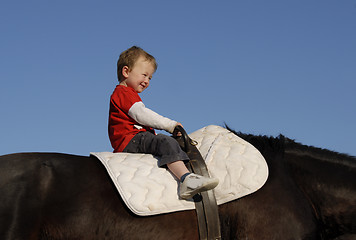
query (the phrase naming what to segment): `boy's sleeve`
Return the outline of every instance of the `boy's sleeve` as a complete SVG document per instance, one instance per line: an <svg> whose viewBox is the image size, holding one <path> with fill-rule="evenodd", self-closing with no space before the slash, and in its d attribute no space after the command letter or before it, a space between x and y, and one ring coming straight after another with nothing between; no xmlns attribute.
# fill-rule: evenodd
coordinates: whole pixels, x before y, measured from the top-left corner
<svg viewBox="0 0 356 240"><path fill-rule="evenodd" d="M174 129L177 124L177 122L168 118L164 117L149 109L145 107L145 106L142 101L141 101L134 103L128 112L128 115L140 124L161 130L164 130L168 132L173 133Z"/></svg>

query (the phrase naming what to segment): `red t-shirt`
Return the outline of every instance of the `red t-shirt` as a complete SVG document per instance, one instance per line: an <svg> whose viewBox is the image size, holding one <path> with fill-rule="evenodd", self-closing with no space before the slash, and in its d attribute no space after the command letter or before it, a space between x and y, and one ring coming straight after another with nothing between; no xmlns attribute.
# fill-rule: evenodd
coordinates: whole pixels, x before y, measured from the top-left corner
<svg viewBox="0 0 356 240"><path fill-rule="evenodd" d="M139 124L127 114L134 103L142 101L140 97L136 91L132 88L121 85L117 85L112 95L110 100L109 123L108 128L110 141L113 148L114 148L114 152L122 152L123 150L134 136L139 132L148 131L154 133L153 129ZM135 125L139 125L143 128L138 129Z"/></svg>

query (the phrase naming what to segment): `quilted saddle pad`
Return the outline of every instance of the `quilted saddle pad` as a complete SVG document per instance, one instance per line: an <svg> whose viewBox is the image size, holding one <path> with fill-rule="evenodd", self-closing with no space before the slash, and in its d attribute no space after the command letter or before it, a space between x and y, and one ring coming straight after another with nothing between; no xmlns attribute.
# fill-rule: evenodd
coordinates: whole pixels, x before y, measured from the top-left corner
<svg viewBox="0 0 356 240"><path fill-rule="evenodd" d="M157 167L157 157L149 154L116 153L106 152L90 153L95 156L103 163L127 206L134 213L141 216L146 216L184 210L196 209L193 200L183 200L178 197L178 183L171 173L164 168ZM205 160L211 176L219 178L219 184L214 190L218 205L243 197L256 191L262 187L266 181L268 176L268 167L263 157L258 150L249 143L232 133L226 129L219 126L211 125L194 132L188 136L198 142L197 147Z"/></svg>

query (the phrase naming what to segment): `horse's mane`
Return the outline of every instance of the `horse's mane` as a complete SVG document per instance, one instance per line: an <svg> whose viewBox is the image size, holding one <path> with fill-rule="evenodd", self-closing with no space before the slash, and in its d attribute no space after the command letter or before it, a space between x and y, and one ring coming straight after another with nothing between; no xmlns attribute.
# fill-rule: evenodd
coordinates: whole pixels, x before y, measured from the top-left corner
<svg viewBox="0 0 356 240"><path fill-rule="evenodd" d="M239 132L236 131L230 128L229 126L225 125L227 129L241 138L252 144L255 147L261 152L263 152L268 149L269 150L275 152L283 152L285 147L285 138L282 134L277 137L268 136L264 135L260 135L246 134L239 131Z"/></svg>
<svg viewBox="0 0 356 240"><path fill-rule="evenodd" d="M241 132L237 132L229 127L230 126L224 125L227 129L243 139L249 142L261 152L262 152L266 149L276 152L283 152L290 153L302 156L307 156L329 162L341 164L356 167L356 157L326 149L319 148L317 147L304 145L282 135L281 134L277 137L268 136L264 135L258 135L246 134Z"/></svg>
<svg viewBox="0 0 356 240"><path fill-rule="evenodd" d="M356 170L356 157L348 155L349 154L340 153L326 149L317 147L304 145L293 140L288 138L285 138L285 152L295 154L301 156L307 156L315 159L319 159L325 162L340 164L348 167L352 167Z"/></svg>

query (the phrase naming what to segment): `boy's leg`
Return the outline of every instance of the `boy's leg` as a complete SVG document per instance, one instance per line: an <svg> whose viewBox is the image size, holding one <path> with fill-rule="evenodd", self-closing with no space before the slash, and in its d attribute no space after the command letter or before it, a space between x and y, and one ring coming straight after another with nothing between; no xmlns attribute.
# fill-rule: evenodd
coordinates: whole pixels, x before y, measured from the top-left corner
<svg viewBox="0 0 356 240"><path fill-rule="evenodd" d="M177 142L173 138L163 135L154 135L150 133L146 132L144 133L140 133L135 136L124 150L124 152L138 153L136 152L148 153L159 156L164 157L159 164L160 166L167 165L168 169L180 180L182 180L182 176L190 172L189 171L182 160L189 160L188 156L181 150ZM171 158L174 160L167 160Z"/></svg>
<svg viewBox="0 0 356 240"><path fill-rule="evenodd" d="M158 164L160 168L161 167L178 161L188 161L189 159L186 153L182 151L177 141L173 138L169 136L161 134L155 135L149 132L145 132L143 133L139 133L140 137L138 145L138 152L143 153L147 153L155 155L160 157ZM181 168L187 171L183 163L181 164L177 164L178 173L176 174L180 175Z"/></svg>
<svg viewBox="0 0 356 240"><path fill-rule="evenodd" d="M177 162L168 163L167 166L170 171L180 180L182 180L182 176L188 173L190 173L186 166L185 165L183 161L175 161Z"/></svg>
<svg viewBox="0 0 356 240"><path fill-rule="evenodd" d="M176 149L177 152L181 152L180 148L174 139L169 138L169 141L166 140L166 144L164 140L167 136L166 137L154 135L146 132L147 133L140 133L133 137L133 138L125 148L123 152L138 153L136 152L150 153L154 155L158 155L159 156L168 154L173 155L168 149L171 148ZM185 153L181 153L181 157L186 159L178 159L174 162L167 162L166 164L169 170L181 181L182 176L190 172L186 167L183 161L179 160L189 160ZM164 145L163 148L167 152L164 152L157 146L159 143ZM158 140L153 139L159 139ZM174 142L172 143L169 142Z"/></svg>
<svg viewBox="0 0 356 240"><path fill-rule="evenodd" d="M184 163L185 160L189 160L189 158L185 152L181 150L180 146L176 140L168 136L162 134L154 135L148 132L140 133L138 141L138 152L145 153L149 153L160 157L158 165L161 167L165 165L169 168L172 173L180 180L179 192L180 198L188 199L194 196L195 194L212 189L216 187L219 181L215 178L209 178L192 173L189 172Z"/></svg>

